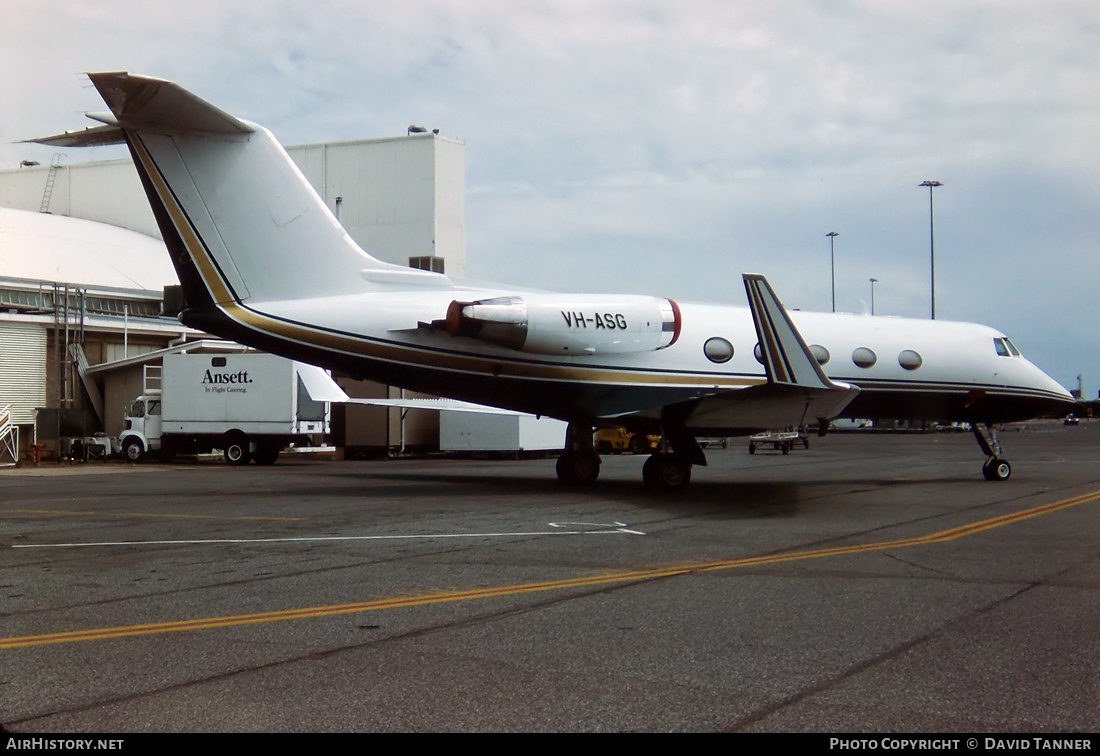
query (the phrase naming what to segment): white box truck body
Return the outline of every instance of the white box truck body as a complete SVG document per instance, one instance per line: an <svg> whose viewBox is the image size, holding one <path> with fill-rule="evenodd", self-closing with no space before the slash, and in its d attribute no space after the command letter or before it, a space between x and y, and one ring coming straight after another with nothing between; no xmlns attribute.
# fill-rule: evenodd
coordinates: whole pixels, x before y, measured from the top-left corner
<svg viewBox="0 0 1100 756"><path fill-rule="evenodd" d="M162 459L169 460L179 453L204 453L220 448L230 464L274 463L282 449L292 444L310 444L309 436L325 434L330 430L330 402L342 394L325 371L312 366L265 353L187 354L167 354L163 359L159 391L147 377L143 393L132 402L118 443L128 460L136 461L153 452L159 452Z"/></svg>

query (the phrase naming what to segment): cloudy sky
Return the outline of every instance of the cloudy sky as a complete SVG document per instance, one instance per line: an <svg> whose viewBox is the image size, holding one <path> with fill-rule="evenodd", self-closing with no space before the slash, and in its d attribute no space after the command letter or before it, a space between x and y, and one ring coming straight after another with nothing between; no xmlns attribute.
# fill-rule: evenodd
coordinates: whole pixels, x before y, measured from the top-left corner
<svg viewBox="0 0 1100 756"><path fill-rule="evenodd" d="M1093 0L939 0L907 1L591 0L402 0L273 0L160 2L3 0L0 9L0 166L14 167L25 157L49 162L51 150L10 142L85 125L82 113L105 108L80 71L123 70L172 79L228 111L266 125L287 145L391 136L418 122L465 141L467 166L467 269L471 277L545 288L650 293L687 300L744 301L740 272L764 272L789 308L830 310L828 231L836 230L837 309L858 312L868 307L873 276L876 314L927 317L929 310L929 197L922 180L936 179L937 317L986 323L1006 331L1028 356L1071 389L1083 373L1086 396L1097 397L1100 378L1100 5ZM123 156L102 148L66 156L71 161Z"/></svg>

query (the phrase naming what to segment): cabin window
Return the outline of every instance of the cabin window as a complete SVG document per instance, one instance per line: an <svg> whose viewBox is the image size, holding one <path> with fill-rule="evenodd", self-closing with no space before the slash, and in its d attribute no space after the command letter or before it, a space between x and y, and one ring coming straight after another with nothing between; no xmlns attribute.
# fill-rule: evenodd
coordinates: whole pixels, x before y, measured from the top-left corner
<svg viewBox="0 0 1100 756"><path fill-rule="evenodd" d="M724 363L729 361L734 355L734 347L730 341L720 337L712 337L705 342L703 346L703 350L707 359L715 363Z"/></svg>
<svg viewBox="0 0 1100 756"><path fill-rule="evenodd" d="M871 368L877 361L877 356L874 351L866 347L857 347L852 354L852 360L854 364L861 368Z"/></svg>
<svg viewBox="0 0 1100 756"><path fill-rule="evenodd" d="M828 350L821 345L813 344L809 348L814 357L820 365L824 365L828 363L831 356Z"/></svg>
<svg viewBox="0 0 1100 756"><path fill-rule="evenodd" d="M1018 350L1010 339L1006 337L1004 340L1009 349L1013 356L1021 356L1020 350Z"/></svg>
<svg viewBox="0 0 1100 756"><path fill-rule="evenodd" d="M753 354L757 362L763 365L764 363L762 348L759 342L754 346Z"/></svg>
<svg viewBox="0 0 1100 756"><path fill-rule="evenodd" d="M915 370L921 367L923 361L920 354L913 350L903 350L898 357L899 365L906 370Z"/></svg>
<svg viewBox="0 0 1100 756"><path fill-rule="evenodd" d="M1011 356L1010 352L1006 343L1006 339L1000 338L994 338L993 340L997 354L1003 357L1007 357Z"/></svg>

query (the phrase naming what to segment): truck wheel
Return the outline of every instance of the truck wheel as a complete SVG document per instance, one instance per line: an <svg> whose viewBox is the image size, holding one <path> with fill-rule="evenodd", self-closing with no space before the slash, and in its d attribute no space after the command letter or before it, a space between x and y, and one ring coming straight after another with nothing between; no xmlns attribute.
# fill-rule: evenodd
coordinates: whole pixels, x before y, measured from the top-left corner
<svg viewBox="0 0 1100 756"><path fill-rule="evenodd" d="M249 447L249 441L247 435L239 431L233 431L226 434L224 444L224 457L227 463L231 465L247 465L251 457Z"/></svg>
<svg viewBox="0 0 1100 756"><path fill-rule="evenodd" d="M136 463L141 461L145 456L145 451L142 443L138 438L131 437L126 440L123 449L125 457L129 462Z"/></svg>

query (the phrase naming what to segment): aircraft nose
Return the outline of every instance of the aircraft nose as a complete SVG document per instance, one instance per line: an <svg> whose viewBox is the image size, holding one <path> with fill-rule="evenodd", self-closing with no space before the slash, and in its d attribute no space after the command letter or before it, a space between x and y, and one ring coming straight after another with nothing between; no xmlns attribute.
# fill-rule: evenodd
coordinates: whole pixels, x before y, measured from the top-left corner
<svg viewBox="0 0 1100 756"><path fill-rule="evenodd" d="M1071 393L1053 378L1032 363L1027 362L1032 374L1028 382L1030 387L1043 393L1046 400L1049 404L1050 408L1046 414L1051 414L1061 411L1067 411L1076 404L1076 400Z"/></svg>

